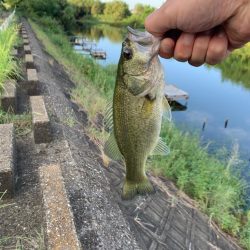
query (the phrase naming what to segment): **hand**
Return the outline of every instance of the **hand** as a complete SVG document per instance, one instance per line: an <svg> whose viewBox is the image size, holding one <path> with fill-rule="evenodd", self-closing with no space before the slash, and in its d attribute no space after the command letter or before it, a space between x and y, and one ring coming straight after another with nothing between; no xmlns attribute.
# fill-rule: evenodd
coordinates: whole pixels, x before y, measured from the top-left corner
<svg viewBox="0 0 250 250"><path fill-rule="evenodd" d="M160 8L147 17L145 24L146 30L156 36L162 37L159 55L167 59L173 57L179 61L187 61L194 66L199 66L205 63L213 65L218 63L225 59L229 52L237 48L241 47L250 40L250 0L167 0ZM182 32L176 41L171 38L165 37L165 33L174 29L178 29Z"/></svg>

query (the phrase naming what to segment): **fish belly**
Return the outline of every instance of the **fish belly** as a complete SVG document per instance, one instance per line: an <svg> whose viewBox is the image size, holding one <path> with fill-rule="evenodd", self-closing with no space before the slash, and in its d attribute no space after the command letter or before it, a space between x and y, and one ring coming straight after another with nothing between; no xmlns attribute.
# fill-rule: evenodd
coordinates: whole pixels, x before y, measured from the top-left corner
<svg viewBox="0 0 250 250"><path fill-rule="evenodd" d="M128 90L117 87L114 96L114 131L118 146L125 160L126 168L126 179L132 182L138 182L146 179L145 170L145 166L147 158L157 144L160 132L162 115L160 104L160 100L151 101L144 97L140 97L133 96Z"/></svg>

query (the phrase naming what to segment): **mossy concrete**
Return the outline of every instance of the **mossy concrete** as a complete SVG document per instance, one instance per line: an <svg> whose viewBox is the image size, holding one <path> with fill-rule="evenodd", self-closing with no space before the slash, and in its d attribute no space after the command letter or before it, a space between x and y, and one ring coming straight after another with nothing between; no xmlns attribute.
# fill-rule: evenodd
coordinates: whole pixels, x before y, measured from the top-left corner
<svg viewBox="0 0 250 250"><path fill-rule="evenodd" d="M34 60L33 55L31 54L26 54L24 59L25 61L26 69L35 69Z"/></svg>
<svg viewBox="0 0 250 250"><path fill-rule="evenodd" d="M38 87L39 81L37 73L37 70L35 69L27 69L27 78L26 87L29 95L37 95L38 93Z"/></svg>
<svg viewBox="0 0 250 250"><path fill-rule="evenodd" d="M32 115L33 132L34 136L34 140L36 144L43 143L47 143L51 141L52 140L51 133L49 117L48 116L44 102L43 96L31 96L30 99L30 104Z"/></svg>

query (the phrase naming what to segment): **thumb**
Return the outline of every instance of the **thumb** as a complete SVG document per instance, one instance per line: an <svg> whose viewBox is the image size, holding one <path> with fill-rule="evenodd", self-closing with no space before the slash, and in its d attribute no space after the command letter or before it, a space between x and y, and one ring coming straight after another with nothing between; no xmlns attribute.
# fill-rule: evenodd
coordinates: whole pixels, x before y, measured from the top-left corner
<svg viewBox="0 0 250 250"><path fill-rule="evenodd" d="M145 29L150 33L155 36L159 37L163 37L166 32L172 29L176 29L177 24L176 21L177 14L178 8L176 3L175 5L175 1L168 0L158 9L156 10L146 18L145 23Z"/></svg>

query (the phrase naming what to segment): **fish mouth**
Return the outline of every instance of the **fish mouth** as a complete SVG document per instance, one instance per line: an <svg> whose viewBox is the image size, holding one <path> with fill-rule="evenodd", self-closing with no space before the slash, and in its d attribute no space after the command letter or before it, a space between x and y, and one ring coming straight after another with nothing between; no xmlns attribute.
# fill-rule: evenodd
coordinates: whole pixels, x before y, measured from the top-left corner
<svg viewBox="0 0 250 250"><path fill-rule="evenodd" d="M127 28L128 30L128 36L129 40L131 40L133 42L140 43L138 44L145 45L152 45L153 43L153 36L149 33L147 31L143 32L138 30L134 30L134 29L128 26Z"/></svg>
<svg viewBox="0 0 250 250"><path fill-rule="evenodd" d="M148 32L144 32L137 30L135 30L129 26L127 27L129 34L130 34L136 37L144 37L148 34L150 34Z"/></svg>
<svg viewBox="0 0 250 250"><path fill-rule="evenodd" d="M152 58L158 54L160 46L160 43L161 39L157 37L154 37L153 35L146 31L142 32L144 31L135 30L132 28L128 26L127 28L128 30L128 34L127 38L132 42L136 43L138 45L137 47L138 51L142 52L143 53L148 53L150 54L150 58L149 62L150 62Z"/></svg>

